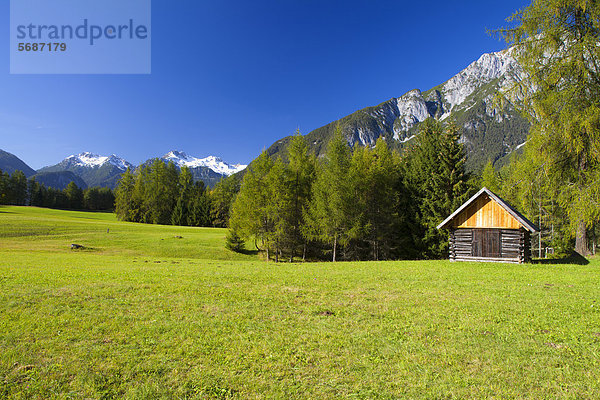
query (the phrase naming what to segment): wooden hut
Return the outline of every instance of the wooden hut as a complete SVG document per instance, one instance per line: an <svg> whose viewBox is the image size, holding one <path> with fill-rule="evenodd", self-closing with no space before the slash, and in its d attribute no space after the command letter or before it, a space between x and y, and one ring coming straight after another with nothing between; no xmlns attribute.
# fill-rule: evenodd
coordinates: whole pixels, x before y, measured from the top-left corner
<svg viewBox="0 0 600 400"><path fill-rule="evenodd" d="M522 263L530 261L531 253L531 233L539 231L537 227L503 200L486 188L483 188L460 207L438 226L438 229L445 228L450 230L449 241L449 257L451 261L481 261Z"/></svg>

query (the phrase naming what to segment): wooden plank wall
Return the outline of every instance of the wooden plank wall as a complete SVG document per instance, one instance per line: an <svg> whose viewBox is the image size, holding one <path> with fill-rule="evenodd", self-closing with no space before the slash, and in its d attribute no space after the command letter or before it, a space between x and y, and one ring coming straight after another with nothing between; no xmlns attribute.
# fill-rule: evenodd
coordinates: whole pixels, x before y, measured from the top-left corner
<svg viewBox="0 0 600 400"><path fill-rule="evenodd" d="M458 228L489 228L512 229L517 229L521 228L521 224L500 205L485 195L478 198L468 207L456 216L453 221L453 227Z"/></svg>
<svg viewBox="0 0 600 400"><path fill-rule="evenodd" d="M523 253L524 249L523 236L522 232L518 230L508 230L504 229L500 230L501 236L501 252L502 258L506 258L519 259L520 262L523 262Z"/></svg>
<svg viewBox="0 0 600 400"><path fill-rule="evenodd" d="M455 260L463 258L472 256L473 229L452 229L450 232L449 255L451 260Z"/></svg>
<svg viewBox="0 0 600 400"><path fill-rule="evenodd" d="M484 235L476 235L476 229L461 228L459 229L451 229L449 237L449 259L455 261L473 261L477 260L482 261L504 261L517 262L521 263L530 261L531 257L531 245L530 232L524 229L503 229L499 230L500 244L500 254L490 254L486 256L481 254L477 245L473 245L474 240L486 236Z"/></svg>

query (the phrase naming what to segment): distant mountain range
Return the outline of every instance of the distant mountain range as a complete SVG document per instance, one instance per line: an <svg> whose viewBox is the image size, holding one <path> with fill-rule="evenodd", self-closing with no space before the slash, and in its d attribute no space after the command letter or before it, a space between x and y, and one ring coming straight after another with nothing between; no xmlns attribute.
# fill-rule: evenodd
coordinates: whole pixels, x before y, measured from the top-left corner
<svg viewBox="0 0 600 400"><path fill-rule="evenodd" d="M514 105L508 101L502 108L497 100L497 93L506 90L516 80L523 79L521 69L514 57L512 48L500 52L485 54L446 82L424 92L414 89L397 98L393 98L376 106L368 107L312 131L305 136L309 145L318 157L325 153L327 143L333 134L335 127L339 124L350 145L373 146L379 137L384 138L390 147L401 150L410 144L418 131L419 124L429 118L454 122L458 127L467 152L467 169L478 171L489 159L497 166L505 165L510 155L524 143L529 129L529 124L516 110ZM272 156L284 155L291 136L277 141L267 149L268 154Z"/></svg>
<svg viewBox="0 0 600 400"><path fill-rule="evenodd" d="M248 166L239 164L232 165L225 162L220 158L214 156L210 156L202 159L197 158L180 151L171 151L161 158L166 162L173 162L176 166L181 167L185 166L189 168L195 180L204 182L207 186L212 187L225 176L229 176L243 170Z"/></svg>
<svg viewBox="0 0 600 400"><path fill-rule="evenodd" d="M68 171L78 176L85 182L88 187L104 187L115 188L121 175L128 167L133 169L133 165L119 157L114 155L108 156L101 156L86 152L76 155L71 155L56 165L45 167L39 170L38 173L61 172Z"/></svg>
<svg viewBox="0 0 600 400"><path fill-rule="evenodd" d="M489 159L498 167L507 162L511 154L519 150L526 139L530 124L517 112L514 104L506 102L500 107L497 97L498 92L506 91L515 81L524 77L511 48L500 52L485 54L446 82L424 92L414 89L397 98L393 98L378 105L362 109L308 133L305 137L312 151L318 156L322 156L335 128L339 124L350 145L373 146L378 138L384 138L391 148L402 150L411 144L418 132L419 124L429 118L453 122L458 126L467 154L467 168L477 172ZM118 156L99 156L89 152L70 156L58 164L40 169L35 177L54 182L48 186L59 185L71 179L64 173L69 172L80 178L88 186L115 187L120 176L127 168L135 167ZM246 169L245 165L231 165L216 157L197 158L180 151L171 151L160 158L166 162L172 161L179 167L186 166L190 168L195 179L213 187L221 178ZM20 168L29 177L37 173L12 154L0 150L0 170L10 172ZM285 150L290 140L290 136L277 141L267 149L268 155L285 157ZM142 164L148 164L152 159Z"/></svg>
<svg viewBox="0 0 600 400"><path fill-rule="evenodd" d="M48 187L63 189L73 180L81 188L101 186L114 189L121 175L127 168L136 169L134 165L115 155L103 156L87 152L69 156L57 164L42 168L36 172L16 156L10 153L0 150L0 170L11 173L16 170L22 170L27 177L35 177L38 182L43 183ZM224 177L243 170L246 166L239 164L231 165L217 157L211 156L202 159L190 156L180 151L172 151L160 158L165 162L173 162L177 167L187 166L196 180L202 180L206 185L211 187ZM149 164L154 159L150 159L141 165Z"/></svg>

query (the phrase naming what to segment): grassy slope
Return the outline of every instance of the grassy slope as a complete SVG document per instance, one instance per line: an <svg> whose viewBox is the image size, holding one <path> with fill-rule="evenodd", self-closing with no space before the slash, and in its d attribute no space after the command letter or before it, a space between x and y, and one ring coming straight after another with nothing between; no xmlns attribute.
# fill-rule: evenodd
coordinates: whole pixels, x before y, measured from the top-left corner
<svg viewBox="0 0 600 400"><path fill-rule="evenodd" d="M223 247L226 231L222 229L161 226L118 222L113 213L73 212L36 208L0 207L0 253L7 256L13 253L25 252L26 254L39 253L45 258L50 257L54 258L66 254L71 254L70 244L75 243L85 245L88 249L85 253L100 255L116 255L122 257L123 262L133 256L166 257L180 257L223 260L254 260L255 258L230 252Z"/></svg>
<svg viewBox="0 0 600 400"><path fill-rule="evenodd" d="M222 250L223 230L146 226L116 222L111 214L74 213L12 207L0 209L0 398L121 398L400 398L598 398L600 394L600 303L597 261L585 266L563 265L530 266L446 262L442 261L317 264L267 264ZM95 249L72 253L67 246L74 241Z"/></svg>

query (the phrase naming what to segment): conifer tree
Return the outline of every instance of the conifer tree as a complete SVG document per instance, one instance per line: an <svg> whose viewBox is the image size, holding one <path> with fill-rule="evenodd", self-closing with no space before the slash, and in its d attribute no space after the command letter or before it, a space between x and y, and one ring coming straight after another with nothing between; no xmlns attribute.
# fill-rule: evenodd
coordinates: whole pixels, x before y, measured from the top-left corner
<svg viewBox="0 0 600 400"><path fill-rule="evenodd" d="M545 174L542 165L544 156L533 148L526 146L522 155L512 158L506 173L506 181L503 186L502 195L520 210L525 216L538 225L540 232L532 238L534 246L538 248L538 256L541 256L542 248L548 246L555 248L557 252L563 253L572 250L571 236L569 229L567 214L565 209L560 203L559 199L562 183L555 181Z"/></svg>
<svg viewBox="0 0 600 400"><path fill-rule="evenodd" d="M532 165L533 169L559 183L559 202L566 210L570 223L570 232L576 239L575 250L584 256L588 254L587 232L600 218L600 126L600 49L598 42L600 27L600 3L594 0L534 0L531 5L513 15L512 20L517 23L516 27L502 31L507 41L516 47L515 54L526 78L519 81L511 93L522 100L522 109L532 124L529 137L526 146L542 155L540 164Z"/></svg>
<svg viewBox="0 0 600 400"><path fill-rule="evenodd" d="M187 215L187 225L192 226L202 226L207 227L212 225L211 218L211 202L203 182L199 181L200 182L195 182L191 190L190 197L187 207L188 210Z"/></svg>
<svg viewBox="0 0 600 400"><path fill-rule="evenodd" d="M231 208L236 196L240 189L241 183L241 179L235 175L234 175L221 179L210 193L211 205L211 219L214 227L227 227L229 222Z"/></svg>
<svg viewBox="0 0 600 400"><path fill-rule="evenodd" d="M134 209L135 207L133 198L134 194L135 178L129 167L122 175L115 191L115 212L119 220L126 221L134 221Z"/></svg>
<svg viewBox="0 0 600 400"><path fill-rule="evenodd" d="M245 239L254 239L255 246L260 250L265 250L268 261L270 257L269 251L272 244L268 241L271 239L274 228L274 222L269 213L269 204L271 200L269 189L268 176L269 172L273 166L273 162L264 150L259 157L253 162L244 176L240 190L232 206L230 221L230 229L234 231Z"/></svg>
<svg viewBox="0 0 600 400"><path fill-rule="evenodd" d="M64 193L67 199L68 204L68 208L72 209L79 210L83 208L83 192L74 182L70 182L64 190Z"/></svg>
<svg viewBox="0 0 600 400"><path fill-rule="evenodd" d="M192 175L188 167L186 166L181 168L178 179L178 189L179 195L175 206L172 212L171 221L172 225L188 225L188 219L189 207L193 199L193 186L194 184Z"/></svg>
<svg viewBox="0 0 600 400"><path fill-rule="evenodd" d="M396 186L399 178L399 165L383 139L378 139L374 149L363 147L356 147L353 153L350 172L350 181L352 185L353 210L350 217L354 220L350 224L356 227L360 239L356 246L360 247L360 241L368 244L369 249L363 257L375 260L391 257L400 240L399 217L396 206L397 200ZM361 249L355 249L360 253Z"/></svg>
<svg viewBox="0 0 600 400"><path fill-rule="evenodd" d="M91 210L110 210L114 209L115 205L115 198L114 194L111 189L107 188L95 187L84 190L84 208Z"/></svg>
<svg viewBox="0 0 600 400"><path fill-rule="evenodd" d="M131 221L146 223L153 223L151 212L148 199L147 192L152 191L150 188L150 166L141 165L136 171L134 186L132 196Z"/></svg>
<svg viewBox="0 0 600 400"><path fill-rule="evenodd" d="M87 188L83 193L83 205L85 209L94 210L98 210L102 209L101 204L99 188L95 187Z"/></svg>
<svg viewBox="0 0 600 400"><path fill-rule="evenodd" d="M171 219L171 224L179 226L187 225L187 220L188 214L187 203L184 202L180 196L172 212Z"/></svg>
<svg viewBox="0 0 600 400"><path fill-rule="evenodd" d="M160 159L155 159L148 168L143 168L139 175L142 195L141 199L143 212L143 218L144 222L156 224L170 224L172 211L175 207L178 197L178 173L174 163L170 162L166 164Z"/></svg>
<svg viewBox="0 0 600 400"><path fill-rule="evenodd" d="M12 173L8 182L8 192L9 204L18 205L25 205L27 201L27 179L24 173L19 170L17 170Z"/></svg>
<svg viewBox="0 0 600 400"><path fill-rule="evenodd" d="M291 262L299 252L305 258L307 242L302 232L305 226L303 211L307 209L311 199L311 193L312 187L315 177L315 168L316 162L315 157L309 154L309 149L304 138L298 130L295 136L291 140L287 150L289 162L286 169L287 179L285 185L289 193L290 198L287 203L288 209L285 215L285 227L282 237L283 245L289 252Z"/></svg>
<svg viewBox="0 0 600 400"><path fill-rule="evenodd" d="M289 238L291 214L293 201L292 200L292 193L290 186L289 174L287 174L286 166L279 157L273 164L266 177L267 188L266 188L269 198L266 204L265 211L272 224L272 229L266 233L268 238L268 242L272 247L273 253L275 257L275 262L279 262L279 258L286 243Z"/></svg>
<svg viewBox="0 0 600 400"><path fill-rule="evenodd" d="M230 229L227 234L226 239L226 244L225 246L226 248L235 252L241 252L243 251L245 246L245 242L241 236L237 234L238 233Z"/></svg>
<svg viewBox="0 0 600 400"><path fill-rule="evenodd" d="M5 173L0 170L0 204L8 204L8 174Z"/></svg>
<svg viewBox="0 0 600 400"><path fill-rule="evenodd" d="M420 127L414 148L409 151L405 165L405 185L409 191L412 199L410 213L413 217L413 239L421 257L432 258L446 257L448 243L447 234L444 230L437 230L436 226L472 194L474 187L465 169L466 158L463 147L459 142L459 135L455 126L449 124L445 129L441 122L433 120L427 120Z"/></svg>
<svg viewBox="0 0 600 400"><path fill-rule="evenodd" d="M337 126L333 137L329 143L325 161L318 170L317 177L313 187L312 200L305 216L308 223L305 230L308 237L321 241L330 245L332 250L332 261L336 261L338 257L338 247L346 245L352 239L358 236L358 227L352 224L350 219L352 200L350 191L351 185L349 181L350 159L350 150L347 142L342 135L341 128Z"/></svg>
<svg viewBox="0 0 600 400"><path fill-rule="evenodd" d="M35 178L30 178L28 181L29 205L32 206L42 207L44 204L44 193L42 185L37 182ZM0 191L1 194L1 188ZM1 176L1 171L0 174Z"/></svg>
<svg viewBox="0 0 600 400"><path fill-rule="evenodd" d="M491 191L496 194L500 193L500 176L496 171L491 161L492 160L488 160L482 172L482 182L481 186L487 188Z"/></svg>

